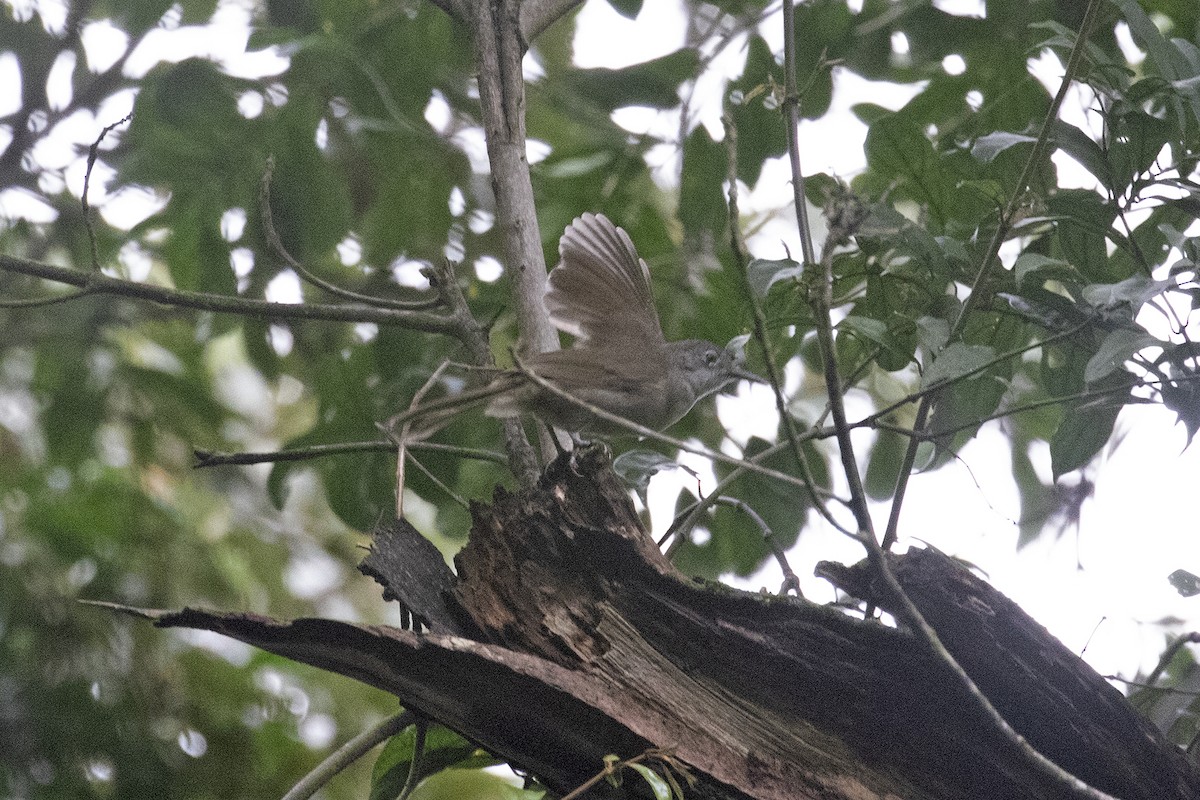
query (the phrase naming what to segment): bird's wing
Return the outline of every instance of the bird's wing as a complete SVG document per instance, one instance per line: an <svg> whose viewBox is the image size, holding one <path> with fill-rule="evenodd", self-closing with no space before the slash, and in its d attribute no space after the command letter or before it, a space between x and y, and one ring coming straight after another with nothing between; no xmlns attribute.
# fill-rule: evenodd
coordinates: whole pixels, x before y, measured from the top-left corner
<svg viewBox="0 0 1200 800"><path fill-rule="evenodd" d="M628 234L603 215L587 213L574 220L560 239L560 263L550 274L550 289L546 296L547 308L556 327L581 339L579 345L586 347L661 345L664 339L652 294L648 267L638 254Z"/></svg>
<svg viewBox="0 0 1200 800"><path fill-rule="evenodd" d="M645 354L631 359L627 349L585 347L540 353L528 358L526 362L529 369L541 377L558 385L569 392L580 393L598 390L628 393L666 379L667 373L666 352L664 348L648 349Z"/></svg>

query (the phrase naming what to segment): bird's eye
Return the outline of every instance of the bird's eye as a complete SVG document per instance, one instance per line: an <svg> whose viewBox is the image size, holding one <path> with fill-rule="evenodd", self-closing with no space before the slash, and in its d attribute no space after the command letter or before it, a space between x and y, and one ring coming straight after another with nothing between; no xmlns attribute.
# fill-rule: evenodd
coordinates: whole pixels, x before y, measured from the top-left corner
<svg viewBox="0 0 1200 800"><path fill-rule="evenodd" d="M705 354L705 361L708 367L712 367L716 365L719 359L719 354L714 350L708 350Z"/></svg>

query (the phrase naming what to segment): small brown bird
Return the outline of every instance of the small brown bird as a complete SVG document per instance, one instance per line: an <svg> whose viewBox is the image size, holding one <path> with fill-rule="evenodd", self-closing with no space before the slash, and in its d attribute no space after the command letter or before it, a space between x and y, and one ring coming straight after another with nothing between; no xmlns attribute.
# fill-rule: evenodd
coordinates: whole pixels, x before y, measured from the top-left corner
<svg viewBox="0 0 1200 800"><path fill-rule="evenodd" d="M603 215L586 213L573 221L559 241L560 263L550 272L546 304L555 327L576 337L573 348L530 355L522 362L528 370L576 399L654 430L664 430L687 414L697 401L742 379L761 382L762 378L742 368L744 337L736 338L723 348L706 340L666 341L653 300L648 267L638 254L628 234ZM518 370L501 372L489 385L406 411L389 421L389 430L409 418L424 422L441 418L446 411L485 401L488 416L506 417L529 412L554 427L573 433L608 434L625 430L534 382Z"/></svg>

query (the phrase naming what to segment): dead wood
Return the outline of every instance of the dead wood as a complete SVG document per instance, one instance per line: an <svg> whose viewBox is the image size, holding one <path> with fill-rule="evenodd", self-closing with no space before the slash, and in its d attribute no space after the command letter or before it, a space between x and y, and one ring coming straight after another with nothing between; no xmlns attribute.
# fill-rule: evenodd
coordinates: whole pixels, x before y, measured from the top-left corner
<svg viewBox="0 0 1200 800"><path fill-rule="evenodd" d="M363 568L410 611L428 633L310 619L285 623L250 615L192 611L154 615L157 624L207 628L377 686L566 792L598 772L606 753L628 758L654 746L670 750L700 779L689 798L1069 798L1069 788L1045 781L985 722L946 670L909 633L796 599L754 594L691 581L674 570L643 531L625 491L598 449L555 461L535 488L514 494L499 489L491 506L477 505L469 544L456 558L457 576L405 522L382 525ZM1000 593L940 553L921 551L893 558L900 582L966 669L1008 719L1034 746L1091 785L1127 800L1200 798L1200 777L1182 755L1129 707L1123 697ZM821 572L844 589L880 604L866 568L826 564ZM645 784L628 780L628 791L645 790Z"/></svg>

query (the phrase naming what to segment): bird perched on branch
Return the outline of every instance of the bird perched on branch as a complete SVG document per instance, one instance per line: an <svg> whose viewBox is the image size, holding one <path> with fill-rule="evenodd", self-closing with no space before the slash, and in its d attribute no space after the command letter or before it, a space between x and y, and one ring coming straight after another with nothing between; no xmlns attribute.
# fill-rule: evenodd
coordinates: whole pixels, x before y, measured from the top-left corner
<svg viewBox="0 0 1200 800"><path fill-rule="evenodd" d="M503 371L485 386L410 409L390 419L386 427L391 430L410 420L423 430L433 430L463 407L486 401L486 414L501 418L529 412L553 427L577 434L608 434L625 431L621 425L596 414L595 408L656 431L667 428L687 414L697 401L740 380L763 381L743 367L745 337L737 337L723 348L707 340L666 341L652 297L648 266L639 256L628 234L601 214L586 213L574 220L559 241L560 262L551 272L545 302L554 326L576 337L572 348L527 356L516 369Z"/></svg>

